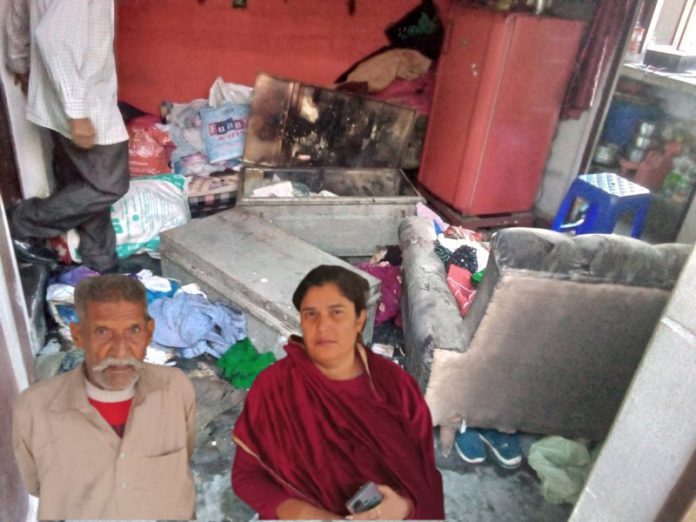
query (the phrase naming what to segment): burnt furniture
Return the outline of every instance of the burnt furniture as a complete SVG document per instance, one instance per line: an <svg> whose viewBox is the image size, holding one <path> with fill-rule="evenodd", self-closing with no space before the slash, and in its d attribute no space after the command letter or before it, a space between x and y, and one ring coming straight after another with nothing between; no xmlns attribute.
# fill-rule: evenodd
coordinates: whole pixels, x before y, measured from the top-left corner
<svg viewBox="0 0 696 522"><path fill-rule="evenodd" d="M417 378L446 447L452 441L454 429L463 418L470 426L599 440L606 435L692 245L672 244L654 246L630 237L594 234L571 237L555 231L514 227L499 232L492 238L490 261L468 316L462 319L447 286L443 264L432 249L435 236L431 220L407 217L400 225L399 235L403 256L404 277L403 308L408 370Z"/></svg>

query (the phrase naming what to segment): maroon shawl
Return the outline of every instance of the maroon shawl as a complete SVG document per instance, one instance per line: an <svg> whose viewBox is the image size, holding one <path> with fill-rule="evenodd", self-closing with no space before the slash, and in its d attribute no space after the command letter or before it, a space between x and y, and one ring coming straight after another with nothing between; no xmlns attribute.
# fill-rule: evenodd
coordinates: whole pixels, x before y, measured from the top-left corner
<svg viewBox="0 0 696 522"><path fill-rule="evenodd" d="M307 356L299 338L292 338L285 348L288 356L277 362L259 375L247 396L244 409L234 428L234 437L240 448L257 458L267 471L293 496L340 515L346 515L345 503L361 484L369 480L388 485L414 502L413 519L444 519L444 507L441 476L435 466L432 427L430 413L414 379L394 363L363 348L359 350L367 369L371 388L371 401L335 391L330 382Z"/></svg>

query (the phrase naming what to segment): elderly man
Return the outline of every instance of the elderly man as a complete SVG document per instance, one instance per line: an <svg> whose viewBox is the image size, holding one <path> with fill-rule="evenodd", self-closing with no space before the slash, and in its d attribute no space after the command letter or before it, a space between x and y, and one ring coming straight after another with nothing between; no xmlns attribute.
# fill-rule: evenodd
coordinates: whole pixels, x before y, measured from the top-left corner
<svg viewBox="0 0 696 522"><path fill-rule="evenodd" d="M122 275L105 275L84 280L76 287L75 300L79 322L70 324L75 344L85 350L85 362L74 370L31 386L20 395L14 408L13 441L15 455L22 478L29 492L39 497L39 519L189 519L194 517L195 491L189 464L194 445L195 415L195 396L191 383L180 370L142 362L154 329L154 321L147 315L146 292L141 283Z"/></svg>

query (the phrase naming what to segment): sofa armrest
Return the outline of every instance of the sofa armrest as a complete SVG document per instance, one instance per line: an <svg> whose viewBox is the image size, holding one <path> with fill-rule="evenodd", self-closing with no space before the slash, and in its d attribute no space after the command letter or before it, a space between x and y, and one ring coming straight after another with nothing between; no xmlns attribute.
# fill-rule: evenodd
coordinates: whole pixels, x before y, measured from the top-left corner
<svg viewBox="0 0 696 522"><path fill-rule="evenodd" d="M434 348L439 348L463 351L469 343L472 332L466 329L455 300L448 287L443 263L434 250L435 233L431 219L415 217L408 217L401 222L399 228L399 240L403 258L402 313L406 334L407 369L417 379L423 390L428 380Z"/></svg>

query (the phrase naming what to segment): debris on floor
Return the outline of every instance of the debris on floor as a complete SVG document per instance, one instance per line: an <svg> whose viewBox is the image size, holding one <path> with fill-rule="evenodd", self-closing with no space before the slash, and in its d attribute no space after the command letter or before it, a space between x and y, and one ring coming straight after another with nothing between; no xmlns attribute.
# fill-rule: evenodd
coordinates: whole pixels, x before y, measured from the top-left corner
<svg viewBox="0 0 696 522"><path fill-rule="evenodd" d="M528 460L530 465L537 473L541 482L541 493L546 500L554 504L568 503L574 504L580 494L589 475L593 463L599 452L598 446L591 453L586 444L558 436L549 436L537 441L530 447Z"/></svg>

